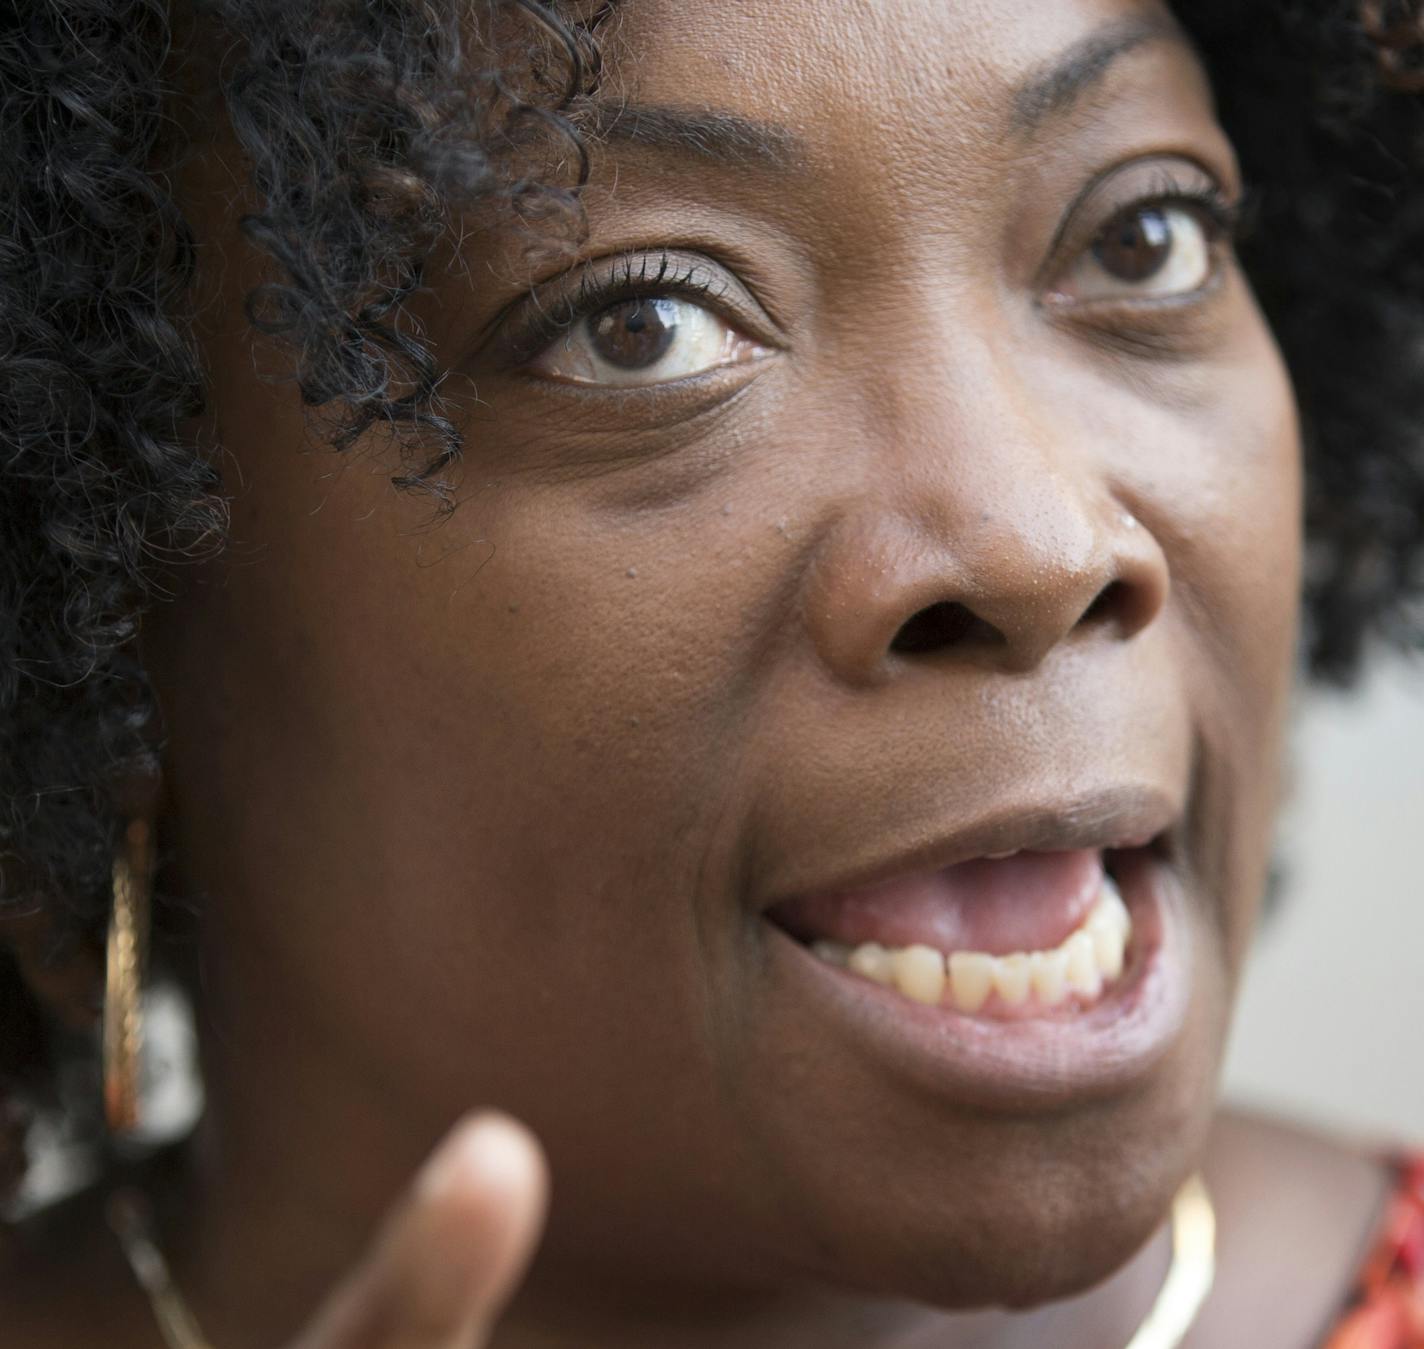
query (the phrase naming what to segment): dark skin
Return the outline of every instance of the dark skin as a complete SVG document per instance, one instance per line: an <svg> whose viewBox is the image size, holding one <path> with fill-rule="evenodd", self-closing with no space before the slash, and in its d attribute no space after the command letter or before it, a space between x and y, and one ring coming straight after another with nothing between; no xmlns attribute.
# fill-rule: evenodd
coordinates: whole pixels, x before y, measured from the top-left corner
<svg viewBox="0 0 1424 1349"><path fill-rule="evenodd" d="M640 106L741 118L721 155L673 144L674 117L601 141L586 201L595 280L623 258L707 280L713 365L659 385L612 384L581 348L528 336L528 286L553 305L566 261L529 276L508 237L476 235L423 303L470 446L453 518L430 530L428 503L392 497L380 445L354 464L311 453L292 390L256 379L239 298L262 274L236 238L221 142L189 167L184 193L206 248L202 336L233 503L232 548L153 617L144 641L171 735L163 811L182 860L182 890L203 897L201 1013L209 1107L190 1154L153 1177L180 1281L216 1345L474 1344L515 1285L495 1346L1097 1346L1125 1342L1152 1302L1167 1262L1163 1221L1181 1179L1203 1163L1220 1205L1222 1278L1189 1344L1302 1345L1319 1332L1346 1283L1382 1184L1372 1165L1244 1122L1214 1120L1214 1079L1268 858L1292 665L1300 561L1299 438L1289 380L1225 243L1172 293L1114 285L1088 246L1119 209L1164 189L1234 198L1241 188L1199 67L1158 6L1113 0L1021 4L691 5L636 0L609 51L612 90ZM1169 804L1182 862L1192 977L1177 1034L1144 1074L1055 1108L977 1101L867 1050L854 1028L807 1016L764 901L942 835L995 803L1011 812L1094 785L1126 785ZM453 1119L484 1103L512 1112L538 1136L553 1182L546 1232L521 1283L542 1187L528 1144L509 1143L500 1185L473 1166L444 1197L401 1209L394 1235L301 1341L293 1341ZM84 1268L92 1302L53 1301L43 1270L28 1273L21 1345L72 1343L101 1316L120 1345L153 1343L147 1310L82 1205L61 1275ZM896 635L935 603L959 604L979 622L959 640L907 653Z"/></svg>

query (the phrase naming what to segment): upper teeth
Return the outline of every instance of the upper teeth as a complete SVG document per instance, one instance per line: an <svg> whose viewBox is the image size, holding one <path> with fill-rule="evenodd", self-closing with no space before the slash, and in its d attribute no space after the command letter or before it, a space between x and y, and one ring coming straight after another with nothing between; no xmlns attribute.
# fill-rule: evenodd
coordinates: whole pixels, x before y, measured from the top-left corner
<svg viewBox="0 0 1424 1349"><path fill-rule="evenodd" d="M1105 985L1120 976L1132 930L1130 915L1112 879L1105 876L1099 898L1081 926L1054 949L996 955L964 949L946 954L923 943L892 949L871 941L852 947L830 941L816 941L810 948L819 957L925 1004L941 1004L947 988L955 1008L965 1013L978 1012L995 992L1007 1007L1023 1006L1033 996L1042 1007L1056 1007L1075 994L1085 1003L1099 997Z"/></svg>

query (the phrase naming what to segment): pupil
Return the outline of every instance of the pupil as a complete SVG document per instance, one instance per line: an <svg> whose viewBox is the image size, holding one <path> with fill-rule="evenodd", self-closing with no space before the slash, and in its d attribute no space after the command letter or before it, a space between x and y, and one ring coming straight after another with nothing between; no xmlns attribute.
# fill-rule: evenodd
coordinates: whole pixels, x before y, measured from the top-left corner
<svg viewBox="0 0 1424 1349"><path fill-rule="evenodd" d="M664 299L634 299L618 302L595 315L589 320L590 336L594 347L600 358L621 369L642 369L653 365L667 353L675 337L677 329L675 301Z"/></svg>
<svg viewBox="0 0 1424 1349"><path fill-rule="evenodd" d="M1173 242L1172 227L1167 217L1161 209L1147 208L1135 212L1108 227L1093 246L1093 252L1099 262L1110 274L1124 281L1138 282L1148 279L1163 267L1171 253Z"/></svg>

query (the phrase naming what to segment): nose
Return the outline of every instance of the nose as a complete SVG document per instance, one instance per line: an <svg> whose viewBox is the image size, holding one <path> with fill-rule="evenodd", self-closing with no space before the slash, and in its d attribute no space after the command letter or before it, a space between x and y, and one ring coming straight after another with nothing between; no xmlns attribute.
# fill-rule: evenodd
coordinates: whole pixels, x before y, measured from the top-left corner
<svg viewBox="0 0 1424 1349"><path fill-rule="evenodd" d="M929 457L919 470L901 456L897 473L881 474L875 492L860 497L825 538L807 589L807 622L821 658L841 681L874 685L911 666L966 661L1006 672L1030 672L1063 643L1092 637L1125 642L1145 630L1164 608L1169 588L1168 562L1156 538L1090 462L1021 442L989 454Z"/></svg>

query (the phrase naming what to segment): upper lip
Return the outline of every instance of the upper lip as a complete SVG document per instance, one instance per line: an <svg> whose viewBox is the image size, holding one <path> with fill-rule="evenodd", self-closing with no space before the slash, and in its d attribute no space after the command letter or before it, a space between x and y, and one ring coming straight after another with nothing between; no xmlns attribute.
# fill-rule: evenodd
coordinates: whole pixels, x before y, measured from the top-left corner
<svg viewBox="0 0 1424 1349"><path fill-rule="evenodd" d="M1066 851L1091 848L1110 850L1146 846L1168 833L1182 814L1181 796L1160 787L1134 783L1109 786L1052 800L1001 803L976 819L944 832L942 826L908 830L894 849L851 857L820 875L783 889L766 903L768 908L792 898L857 889L909 875L940 870L958 863L1005 851Z"/></svg>

